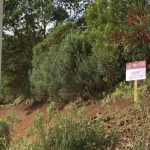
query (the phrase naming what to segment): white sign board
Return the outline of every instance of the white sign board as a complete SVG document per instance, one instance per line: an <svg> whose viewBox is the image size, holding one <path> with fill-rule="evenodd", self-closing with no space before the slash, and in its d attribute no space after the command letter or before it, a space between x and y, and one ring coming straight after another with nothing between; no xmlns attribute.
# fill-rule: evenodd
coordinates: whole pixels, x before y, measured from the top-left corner
<svg viewBox="0 0 150 150"><path fill-rule="evenodd" d="M126 66L126 81L138 80L145 79L146 79L146 61L137 61L139 62L135 62L127 63Z"/></svg>

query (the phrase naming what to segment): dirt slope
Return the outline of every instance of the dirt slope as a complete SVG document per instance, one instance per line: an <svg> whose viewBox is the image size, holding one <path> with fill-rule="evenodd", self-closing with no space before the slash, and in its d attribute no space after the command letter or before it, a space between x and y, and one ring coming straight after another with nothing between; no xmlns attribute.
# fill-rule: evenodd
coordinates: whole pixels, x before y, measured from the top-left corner
<svg viewBox="0 0 150 150"><path fill-rule="evenodd" d="M101 115L103 119L107 131L111 130L115 126L119 128L120 139L119 143L120 147L124 147L122 146L126 144L126 145L130 143L131 139L137 138L137 133L136 133L139 127L145 124L144 117L146 120L146 117L140 110L135 107L135 103L132 101L118 100L120 101L114 102L116 103L112 102L103 106L101 102L99 102L95 104L85 103L80 103L79 108L85 105L86 109L86 116L92 120L96 119L98 115ZM37 104L32 107L26 107L28 106L24 104L20 104L16 106L8 105L4 106L0 106L0 117L2 118L10 114L15 114L19 120L17 124L15 125L14 129L13 136L19 135L22 138L27 135L26 131L30 125L31 120L34 118L37 112L42 112L46 118L46 115L47 105L39 104ZM135 119L140 120L144 123L141 125L137 124L136 125L134 121ZM64 109L61 109L62 112L66 112L66 107L62 108ZM146 102L145 108L148 109L149 105L148 106Z"/></svg>
<svg viewBox="0 0 150 150"><path fill-rule="evenodd" d="M30 122L35 116L37 112L41 112L46 116L47 105L39 104L38 104L34 106L29 108L27 105L23 104L20 104L16 106L11 105L1 106L0 109L0 117L2 118L6 116L7 115L15 114L19 120L19 122L14 128L14 135L20 135L22 137L26 135L26 131L30 124ZM98 113L102 113L103 114L107 113L107 106L102 106L101 102L96 104L91 104L86 106L86 111L87 109L86 115L89 119L90 118L94 116ZM109 105L113 111L114 110L117 108L122 109L123 109L128 106L133 104L133 102L127 101L119 101L115 103L110 103ZM65 111L65 107L64 109L61 111ZM82 105L83 107L83 104Z"/></svg>
<svg viewBox="0 0 150 150"><path fill-rule="evenodd" d="M17 125L16 123L15 125L13 135L17 135L21 137L27 136L26 135L26 131L27 129L30 125L31 120L34 118L37 112L43 112L41 113L46 114L46 110L47 106L45 105L41 105L43 104L36 105L32 107L29 109L27 105L23 104L20 104L16 106L9 105L3 106L0 107L0 117L2 118L6 116L7 115L15 115L17 117L18 121Z"/></svg>

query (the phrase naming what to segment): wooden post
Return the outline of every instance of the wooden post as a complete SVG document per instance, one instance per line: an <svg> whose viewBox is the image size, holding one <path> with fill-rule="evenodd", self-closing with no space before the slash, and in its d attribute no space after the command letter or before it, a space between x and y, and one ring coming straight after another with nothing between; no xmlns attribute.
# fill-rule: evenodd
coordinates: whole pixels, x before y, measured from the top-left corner
<svg viewBox="0 0 150 150"><path fill-rule="evenodd" d="M134 102L137 102L137 80L134 80Z"/></svg>

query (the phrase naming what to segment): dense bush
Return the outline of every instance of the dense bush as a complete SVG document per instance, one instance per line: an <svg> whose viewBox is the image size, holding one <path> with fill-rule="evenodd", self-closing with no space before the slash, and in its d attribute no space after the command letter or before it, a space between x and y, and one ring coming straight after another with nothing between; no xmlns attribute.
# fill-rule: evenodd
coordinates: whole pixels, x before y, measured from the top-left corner
<svg viewBox="0 0 150 150"><path fill-rule="evenodd" d="M32 89L32 93L36 96L38 100L51 98L55 99L57 97L67 97L67 95L61 95L61 91L65 91L70 88L68 84L70 81L70 86L72 81L73 84L73 80L74 56L70 54L78 50L76 45L76 49L72 49L71 42L70 45L66 45L63 39L65 38L67 34L71 32L73 25L72 23L68 23L65 25L59 25L46 39L46 40L39 44L34 50L34 55L32 63L33 67L30 78ZM71 40L69 35L66 40Z"/></svg>
<svg viewBox="0 0 150 150"><path fill-rule="evenodd" d="M99 92L103 91L105 87L107 87L104 81L100 64L98 64L98 58L92 54L91 46L89 44L85 39L80 36L80 32L72 28L74 28L73 24L69 23L65 25L60 25L46 38L47 39L35 47L33 60L32 62L33 68L30 74L30 78L32 89L33 94L35 95L37 100L43 100L41 99L48 100L46 99L53 100L58 99L69 100L74 98L78 95L85 97L94 96ZM55 38L61 35L59 42Z"/></svg>
<svg viewBox="0 0 150 150"><path fill-rule="evenodd" d="M77 69L75 73L76 78L76 82L79 88L79 92L81 96L86 97L94 96L95 98L97 97L101 97L104 90L106 90L107 86L106 82L103 80L104 76L102 66L100 63L100 60L99 62L98 57L92 54L93 55L88 56L85 54L80 56L80 61L78 61L77 65Z"/></svg>

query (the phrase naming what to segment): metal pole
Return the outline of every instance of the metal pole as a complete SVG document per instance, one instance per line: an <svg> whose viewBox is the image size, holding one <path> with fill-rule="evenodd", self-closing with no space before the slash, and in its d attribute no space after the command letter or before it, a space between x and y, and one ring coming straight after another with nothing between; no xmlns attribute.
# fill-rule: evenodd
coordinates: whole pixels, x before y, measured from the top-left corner
<svg viewBox="0 0 150 150"><path fill-rule="evenodd" d="M0 0L0 87L1 85L1 71L2 57L2 33L3 19L3 0Z"/></svg>

